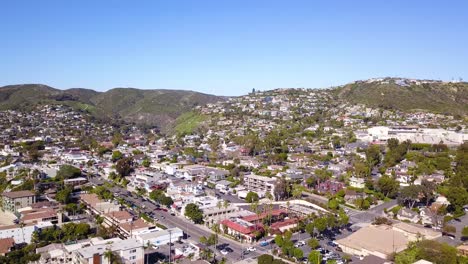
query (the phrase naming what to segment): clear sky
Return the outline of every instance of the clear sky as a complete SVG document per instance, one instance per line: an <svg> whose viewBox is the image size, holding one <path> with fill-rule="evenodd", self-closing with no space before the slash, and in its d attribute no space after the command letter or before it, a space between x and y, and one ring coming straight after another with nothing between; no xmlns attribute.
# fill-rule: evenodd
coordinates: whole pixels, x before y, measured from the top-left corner
<svg viewBox="0 0 468 264"><path fill-rule="evenodd" d="M0 85L24 83L42 83L58 88L83 87L103 91L116 87L159 88L193 90L221 95L238 95L247 93L253 88L261 90L283 87L298 87L317 88L343 84L354 80L389 76L440 79L468 78L468 1L393 0L293 1L227 0L111 1L97 0L63 1L14 0L0 2Z"/></svg>

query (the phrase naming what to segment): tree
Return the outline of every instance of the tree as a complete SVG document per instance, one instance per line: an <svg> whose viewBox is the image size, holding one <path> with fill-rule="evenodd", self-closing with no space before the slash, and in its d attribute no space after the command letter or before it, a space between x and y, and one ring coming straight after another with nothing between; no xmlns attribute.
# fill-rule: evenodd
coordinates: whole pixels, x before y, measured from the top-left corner
<svg viewBox="0 0 468 264"><path fill-rule="evenodd" d="M66 187L56 193L55 199L59 202L63 204L66 204L70 202L71 195L72 191L72 188L70 187Z"/></svg>
<svg viewBox="0 0 468 264"><path fill-rule="evenodd" d="M322 257L319 251L314 250L312 251L311 251L308 257L309 263L312 264L321 264L322 260Z"/></svg>
<svg viewBox="0 0 468 264"><path fill-rule="evenodd" d="M185 207L185 211L184 215L193 221L194 223L199 224L203 223L203 213L201 209L199 209L198 205L194 204L195 203L190 203Z"/></svg>
<svg viewBox="0 0 468 264"><path fill-rule="evenodd" d="M402 204L407 206L411 209L413 208L415 203L419 200L419 195L421 191L421 187L418 185L410 185L401 189L399 196L399 200Z"/></svg>
<svg viewBox="0 0 468 264"><path fill-rule="evenodd" d="M391 225L393 224L392 221L385 217L375 217L375 218L372 224L375 225Z"/></svg>
<svg viewBox="0 0 468 264"><path fill-rule="evenodd" d="M81 176L81 171L80 169L70 165L62 165L58 171L56 176L57 178L62 180L67 179L79 177Z"/></svg>
<svg viewBox="0 0 468 264"><path fill-rule="evenodd" d="M259 197L257 193L250 191L249 191L246 196L245 200L247 201L245 202L251 203L259 201Z"/></svg>
<svg viewBox="0 0 468 264"><path fill-rule="evenodd" d="M386 175L384 175L378 180L377 185L378 189L386 196L384 197L394 198L398 191L399 185L398 181L396 181L393 177Z"/></svg>
<svg viewBox="0 0 468 264"><path fill-rule="evenodd" d="M299 248L294 248L293 251L293 256L297 259L295 260L299 260L303 258L304 256L304 252Z"/></svg>
<svg viewBox="0 0 468 264"><path fill-rule="evenodd" d="M114 264L121 263L119 256L117 256L114 252L110 250L106 250L104 253L104 258L108 259L110 264Z"/></svg>
<svg viewBox="0 0 468 264"><path fill-rule="evenodd" d="M122 152L121 152L117 150L118 151L113 151L112 156L111 158L113 162L115 162L123 158L123 156Z"/></svg>
<svg viewBox="0 0 468 264"><path fill-rule="evenodd" d="M260 264L271 264L273 262L274 258L274 257L268 254L264 254L260 256L259 256L257 260L257 263Z"/></svg>
<svg viewBox="0 0 468 264"><path fill-rule="evenodd" d="M375 145L370 145L366 150L366 159L368 163L371 167L373 167L380 163L381 158L380 147L381 146Z"/></svg>
<svg viewBox="0 0 468 264"><path fill-rule="evenodd" d="M465 188L461 187L454 187L450 186L448 190L445 194L447 199L450 203L450 208L454 211L456 215L463 215L463 206L467 204L468 204L468 192Z"/></svg>
<svg viewBox="0 0 468 264"><path fill-rule="evenodd" d="M455 264L460 263L465 263L463 260L457 257L457 252L456 248L449 245L445 243L441 243L434 240L423 240L419 241L410 243L407 249L395 255L395 263L398 264L414 263L418 260L423 259L430 262L439 264L440 263L451 263Z"/></svg>
<svg viewBox="0 0 468 264"><path fill-rule="evenodd" d="M305 228L306 232L310 234L312 236L314 236L314 231L315 227L313 222L309 222L306 226Z"/></svg>
<svg viewBox="0 0 468 264"><path fill-rule="evenodd" d="M328 226L328 222L326 217L321 217L314 220L314 225L316 229L317 229L319 233L321 233L326 230Z"/></svg>
<svg viewBox="0 0 468 264"><path fill-rule="evenodd" d="M127 158L123 158L117 161L116 167L116 171L123 177L129 175L133 170L133 158L129 157L125 157Z"/></svg>
<svg viewBox="0 0 468 264"><path fill-rule="evenodd" d="M288 187L289 183L283 178L282 178L276 182L274 190L275 197L278 201L279 200L285 199L289 195L288 191Z"/></svg>
<svg viewBox="0 0 468 264"><path fill-rule="evenodd" d="M443 227L443 232L445 233L454 235L456 232L456 227L452 225L445 224Z"/></svg>
<svg viewBox="0 0 468 264"><path fill-rule="evenodd" d="M308 243L308 245L312 250L320 246L320 245L318 240L314 238L310 238L312 239L309 239L307 243Z"/></svg>
<svg viewBox="0 0 468 264"><path fill-rule="evenodd" d="M426 206L428 206L431 200L434 199L434 191L436 190L436 186L434 182L431 182L425 179L421 182L420 190L423 196L423 198L422 198L425 202Z"/></svg>
<svg viewBox="0 0 468 264"><path fill-rule="evenodd" d="M279 247L282 247L284 245L284 241L283 236L279 235L276 235L274 240L276 245Z"/></svg>
<svg viewBox="0 0 468 264"><path fill-rule="evenodd" d="M349 222L349 216L342 210L341 209L338 215L339 216L338 221L340 226L344 226L348 224Z"/></svg>
<svg viewBox="0 0 468 264"><path fill-rule="evenodd" d="M334 210L338 209L339 205L338 201L334 198L333 198L329 200L328 203L328 208L332 210Z"/></svg>
<svg viewBox="0 0 468 264"><path fill-rule="evenodd" d="M149 159L144 159L142 163L142 166L147 167L149 167L151 163Z"/></svg>
<svg viewBox="0 0 468 264"><path fill-rule="evenodd" d="M462 236L465 240L466 239L468 238L468 226L465 226L462 230Z"/></svg>

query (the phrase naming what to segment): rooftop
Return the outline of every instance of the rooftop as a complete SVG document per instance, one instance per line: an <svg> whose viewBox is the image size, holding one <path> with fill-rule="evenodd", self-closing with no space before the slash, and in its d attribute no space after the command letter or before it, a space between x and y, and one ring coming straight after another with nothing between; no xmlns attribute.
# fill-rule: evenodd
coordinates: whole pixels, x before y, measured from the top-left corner
<svg viewBox="0 0 468 264"><path fill-rule="evenodd" d="M142 247L141 243L135 239L125 239L127 240L123 240L114 242L108 244L96 245L83 248L77 250L77 253L82 256L82 257L87 259L91 258L96 254L102 255L105 252L109 250L114 251L118 251L123 250L125 251L130 249Z"/></svg>
<svg viewBox="0 0 468 264"><path fill-rule="evenodd" d="M371 225L360 229L354 233L345 238L335 241L340 245L358 250L366 250L370 252L378 252L386 255L390 255L394 252L399 252L403 250L407 247L408 240L403 233L393 230L391 226L382 225L376 226Z"/></svg>
<svg viewBox="0 0 468 264"><path fill-rule="evenodd" d="M6 192L2 194L2 196L7 197L12 199L26 197L35 196L35 194L33 192L29 191L16 191L14 192Z"/></svg>

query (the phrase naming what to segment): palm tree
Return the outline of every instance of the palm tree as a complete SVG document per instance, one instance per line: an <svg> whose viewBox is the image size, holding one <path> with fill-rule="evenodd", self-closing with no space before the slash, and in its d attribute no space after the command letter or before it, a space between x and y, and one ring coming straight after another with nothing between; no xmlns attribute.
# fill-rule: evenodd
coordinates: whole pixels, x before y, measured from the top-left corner
<svg viewBox="0 0 468 264"><path fill-rule="evenodd" d="M104 258L107 259L108 259L109 263L112 264L115 257L114 258L114 253L109 249L105 251L104 254Z"/></svg>
<svg viewBox="0 0 468 264"><path fill-rule="evenodd" d="M224 200L223 205L223 206L225 210L225 214L227 214L227 209L230 205L230 202L228 200Z"/></svg>
<svg viewBox="0 0 468 264"><path fill-rule="evenodd" d="M223 204L220 199L217 203L217 206L219 210L223 207ZM219 212L218 210L217 214L217 218L218 218Z"/></svg>

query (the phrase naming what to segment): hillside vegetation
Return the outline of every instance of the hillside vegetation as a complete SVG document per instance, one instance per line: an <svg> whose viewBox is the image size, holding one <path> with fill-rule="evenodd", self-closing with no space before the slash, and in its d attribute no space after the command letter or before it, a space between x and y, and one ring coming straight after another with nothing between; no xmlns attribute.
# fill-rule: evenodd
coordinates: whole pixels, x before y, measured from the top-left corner
<svg viewBox="0 0 468 264"><path fill-rule="evenodd" d="M371 82L357 82L343 86L335 90L336 94L339 98L352 103L361 103L373 107L379 107L387 109L393 109L405 111L418 111L422 110L431 112L442 113L465 116L468 114L468 82L452 83L434 82L417 84L413 82L407 82L402 85L393 79Z"/></svg>
<svg viewBox="0 0 468 264"><path fill-rule="evenodd" d="M88 89L76 88L65 90L56 89L45 85L37 84L26 84L24 85L12 85L0 87L0 110L15 109L30 109L38 104L62 104L71 106L78 110L86 111L98 118L109 118L125 122L159 127L163 132L169 132L174 126L172 125L177 118L184 113L192 111L197 106L215 102L224 98L191 91L171 90L146 90L131 88L118 88L112 89L106 92L99 92Z"/></svg>

